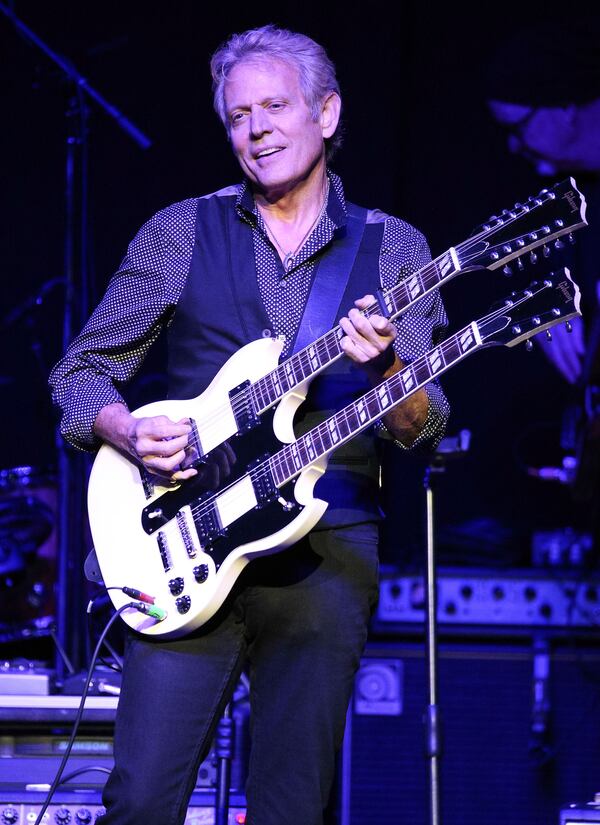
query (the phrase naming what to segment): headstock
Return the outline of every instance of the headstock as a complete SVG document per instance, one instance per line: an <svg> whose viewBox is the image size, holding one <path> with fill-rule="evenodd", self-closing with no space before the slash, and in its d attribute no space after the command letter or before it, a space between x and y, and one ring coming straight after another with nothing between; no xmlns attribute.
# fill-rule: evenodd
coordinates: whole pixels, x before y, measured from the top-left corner
<svg viewBox="0 0 600 825"><path fill-rule="evenodd" d="M476 322L484 346L501 345L512 347L562 322L568 324L571 319L581 315L580 308L581 295L577 284L573 281L567 268L562 268L542 280L532 282L528 289L511 295L502 306Z"/></svg>
<svg viewBox="0 0 600 825"><path fill-rule="evenodd" d="M529 252L534 263L538 256L550 257L552 243L559 249L563 244L561 238L586 225L586 200L577 188L573 178L569 178L548 189L544 189L535 197L530 197L525 204L518 203L510 210L504 210L501 215L491 217L488 222L479 226L468 240L455 248L462 270L478 265L493 270L504 265L506 274L512 274L507 264L517 258L517 267L524 268L519 256ZM534 252L538 247L542 247L541 252Z"/></svg>

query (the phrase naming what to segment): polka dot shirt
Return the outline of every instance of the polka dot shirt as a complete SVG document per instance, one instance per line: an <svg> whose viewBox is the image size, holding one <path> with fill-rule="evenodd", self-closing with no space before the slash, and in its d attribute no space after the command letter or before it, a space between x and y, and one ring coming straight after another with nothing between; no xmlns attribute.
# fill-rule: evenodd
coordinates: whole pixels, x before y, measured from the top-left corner
<svg viewBox="0 0 600 825"><path fill-rule="evenodd" d="M124 402L120 390L138 371L148 351L172 317L187 278L194 246L197 199L187 199L157 213L140 230L129 246L126 256L110 282L104 297L79 335L50 375L53 400L62 412L61 432L69 443L82 449L95 449L99 443L92 430L97 413L107 404ZM315 266L315 254L330 242L337 227L345 222L346 210L341 179L329 172L330 185L327 205L313 230L286 270L283 265L246 183L225 189L206 197L230 196L240 217L251 226L259 290L275 335L285 335L284 358L288 355L305 307ZM384 222L384 228L379 263L381 286L387 290L430 260L429 250L422 234L405 222L372 210L367 222ZM437 291L421 300L396 321L399 333L393 347L406 364L430 349L442 339L446 318L440 296ZM428 384L429 416L414 446L421 444L435 445L442 437L449 411L447 402L437 381ZM385 427L379 425L380 434L386 435Z"/></svg>

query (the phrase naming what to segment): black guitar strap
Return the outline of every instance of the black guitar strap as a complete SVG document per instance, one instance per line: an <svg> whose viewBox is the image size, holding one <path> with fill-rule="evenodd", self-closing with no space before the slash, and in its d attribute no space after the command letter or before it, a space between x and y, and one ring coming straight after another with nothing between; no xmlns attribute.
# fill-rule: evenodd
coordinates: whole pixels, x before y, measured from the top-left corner
<svg viewBox="0 0 600 825"><path fill-rule="evenodd" d="M336 249L319 262L313 277L313 282L296 337L292 353L300 351L334 327L341 301L349 280L364 231L368 210L348 203L348 216L345 235L336 241Z"/></svg>

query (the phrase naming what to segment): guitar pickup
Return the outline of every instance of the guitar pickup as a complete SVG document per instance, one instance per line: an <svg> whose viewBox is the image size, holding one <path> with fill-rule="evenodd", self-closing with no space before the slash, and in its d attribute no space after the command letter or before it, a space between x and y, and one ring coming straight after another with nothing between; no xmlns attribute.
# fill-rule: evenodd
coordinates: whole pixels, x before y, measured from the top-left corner
<svg viewBox="0 0 600 825"><path fill-rule="evenodd" d="M246 381L229 391L229 396L231 407L237 427L237 434L239 435L249 431L260 423L250 391L250 380Z"/></svg>
<svg viewBox="0 0 600 825"><path fill-rule="evenodd" d="M266 454L253 461L248 467L250 477L257 501L256 508L259 509L274 501L277 501L279 497L279 492L276 486L271 472L266 463L270 455Z"/></svg>
<svg viewBox="0 0 600 825"><path fill-rule="evenodd" d="M207 551L214 540L225 533L220 521L216 505L215 503L203 503L201 498L197 505L192 507L192 513L198 536L202 546Z"/></svg>

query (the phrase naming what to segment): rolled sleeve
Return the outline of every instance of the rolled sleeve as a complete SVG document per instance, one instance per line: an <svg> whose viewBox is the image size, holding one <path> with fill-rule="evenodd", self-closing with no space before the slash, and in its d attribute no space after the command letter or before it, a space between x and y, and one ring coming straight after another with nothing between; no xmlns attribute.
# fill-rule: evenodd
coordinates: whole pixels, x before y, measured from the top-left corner
<svg viewBox="0 0 600 825"><path fill-rule="evenodd" d="M401 361L407 365L428 352L443 340L448 321L440 294L437 289L419 300L395 321L398 333L393 346ZM426 266L432 259L425 237L416 229L398 218L387 218L384 231L380 261L381 283L383 289L388 290L404 279ZM450 413L449 404L438 380L434 379L425 386L429 401L428 415L422 430L409 448L394 439L401 448L431 450L435 449L444 435ZM388 438L393 438L381 422L377 428L379 434Z"/></svg>
<svg viewBox="0 0 600 825"><path fill-rule="evenodd" d="M94 450L100 445L92 427L101 408L113 403L125 403L120 389L136 375L154 341L171 318L189 270L194 240L195 200L182 202L158 213L142 227L133 240L119 269L111 280L104 297L80 333L69 346L64 356L53 369L49 378L53 402L60 413L60 431L67 442L81 450Z"/></svg>

